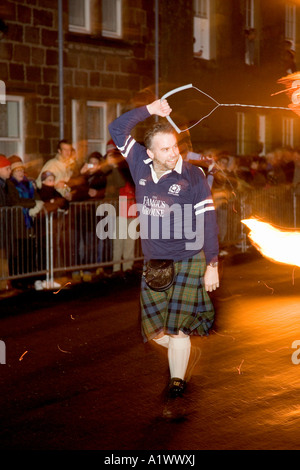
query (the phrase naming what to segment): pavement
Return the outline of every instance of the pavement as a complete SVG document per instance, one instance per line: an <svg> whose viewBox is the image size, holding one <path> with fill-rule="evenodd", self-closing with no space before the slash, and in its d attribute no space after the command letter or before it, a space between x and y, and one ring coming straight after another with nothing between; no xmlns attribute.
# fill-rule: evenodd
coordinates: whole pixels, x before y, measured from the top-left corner
<svg viewBox="0 0 300 470"><path fill-rule="evenodd" d="M220 267L221 286L212 296L216 311L216 320L209 337L192 338L192 350L185 401L185 414L178 419L165 419L163 397L168 378L166 351L142 342L140 332L139 309L139 274L126 279L116 278L68 286L58 291L27 291L0 300L0 338L6 346L6 363L0 365L0 441L2 450L101 450L110 455L110 451L180 451L184 452L202 450L298 450L300 446L300 366L297 352L300 346L299 306L300 294L300 272L295 267L272 263L251 250L248 254L225 258Z"/></svg>

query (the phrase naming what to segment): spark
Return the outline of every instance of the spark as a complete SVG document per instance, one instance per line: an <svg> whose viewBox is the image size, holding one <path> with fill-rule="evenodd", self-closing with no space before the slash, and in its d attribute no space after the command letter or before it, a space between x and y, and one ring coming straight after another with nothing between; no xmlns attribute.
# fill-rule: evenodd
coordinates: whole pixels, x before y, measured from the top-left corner
<svg viewBox="0 0 300 470"><path fill-rule="evenodd" d="M243 362L244 364L244 359L243 359L240 364L237 368L237 369L239 373L240 376L241 374L241 369Z"/></svg>
<svg viewBox="0 0 300 470"><path fill-rule="evenodd" d="M53 294L57 294L65 287L70 284L72 283L70 282L68 282L62 286L58 291L54 292L53 293Z"/></svg>
<svg viewBox="0 0 300 470"><path fill-rule="evenodd" d="M274 353L283 349L289 349L289 347L287 346L283 347L282 347L272 351L267 349L265 349L265 351L270 353Z"/></svg>
<svg viewBox="0 0 300 470"><path fill-rule="evenodd" d="M218 333L214 330L212 330L215 334L223 337L227 337L232 338L233 341L235 341L235 338L233 336L229 335L225 335Z"/></svg>
<svg viewBox="0 0 300 470"><path fill-rule="evenodd" d="M19 361L22 361L24 356L29 352L27 350L20 356Z"/></svg>
<svg viewBox="0 0 300 470"><path fill-rule="evenodd" d="M283 90L281 90L272 94L270 95L272 96L279 95L277 94L285 93L286 91L294 89L295 88L291 87Z"/></svg>
<svg viewBox="0 0 300 470"><path fill-rule="evenodd" d="M294 285L295 279L294 274L295 276L295 271L296 267L294 267L292 273L292 285Z"/></svg>
<svg viewBox="0 0 300 470"><path fill-rule="evenodd" d="M72 354L70 353L72 352L68 351L61 349L59 345L57 345L58 349L62 352L68 354Z"/></svg>
<svg viewBox="0 0 300 470"><path fill-rule="evenodd" d="M259 284L260 282L264 284L268 289L272 291L272 295L274 292L274 288L269 287L264 281L258 281Z"/></svg>

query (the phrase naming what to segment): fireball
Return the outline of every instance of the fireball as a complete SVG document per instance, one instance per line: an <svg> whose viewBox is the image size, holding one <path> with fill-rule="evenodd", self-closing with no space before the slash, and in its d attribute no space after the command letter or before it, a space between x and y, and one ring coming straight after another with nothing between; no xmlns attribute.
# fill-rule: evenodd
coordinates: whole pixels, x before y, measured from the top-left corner
<svg viewBox="0 0 300 470"><path fill-rule="evenodd" d="M271 225L271 224L260 221L254 218L241 220L243 221L240 221L250 229L248 236L253 244L263 256L273 261L300 267L300 232L295 231L281 230Z"/></svg>

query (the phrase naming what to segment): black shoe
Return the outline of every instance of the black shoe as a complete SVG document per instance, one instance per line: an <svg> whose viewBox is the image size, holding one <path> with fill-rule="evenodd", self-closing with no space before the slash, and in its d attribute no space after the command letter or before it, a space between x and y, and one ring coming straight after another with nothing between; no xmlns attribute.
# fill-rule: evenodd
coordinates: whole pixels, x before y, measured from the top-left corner
<svg viewBox="0 0 300 470"><path fill-rule="evenodd" d="M184 391L187 383L183 380L178 378L172 378L170 382L168 387L167 394L163 409L163 416L165 419L178 420L185 418L186 410L186 405L185 400L183 400Z"/></svg>
<svg viewBox="0 0 300 470"><path fill-rule="evenodd" d="M168 396L170 399L180 397L182 396L186 386L186 382L183 380L179 378L172 378L169 384L168 392Z"/></svg>

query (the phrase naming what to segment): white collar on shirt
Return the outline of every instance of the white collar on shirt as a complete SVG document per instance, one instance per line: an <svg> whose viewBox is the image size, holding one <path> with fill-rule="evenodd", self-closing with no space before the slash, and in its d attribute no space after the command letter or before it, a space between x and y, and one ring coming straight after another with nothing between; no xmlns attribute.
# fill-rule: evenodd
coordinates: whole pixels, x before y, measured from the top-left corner
<svg viewBox="0 0 300 470"><path fill-rule="evenodd" d="M154 182L157 183L159 180L153 167L152 160L153 159L148 159L143 162L148 163L150 163L150 167L152 176ZM178 174L181 174L182 172L182 167L183 161L181 155L179 155L179 158L174 169ZM162 174L160 178L165 175L172 172L174 170L167 170Z"/></svg>

